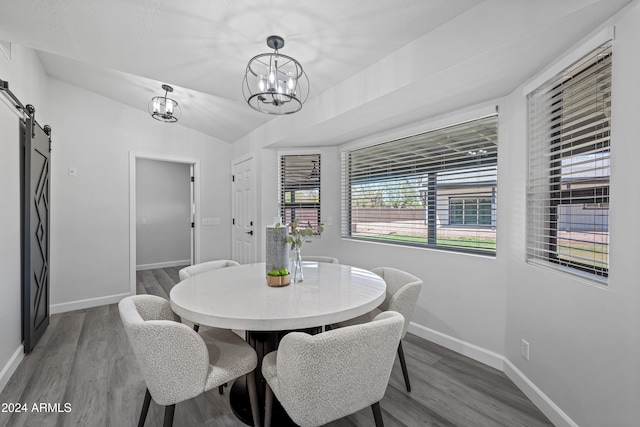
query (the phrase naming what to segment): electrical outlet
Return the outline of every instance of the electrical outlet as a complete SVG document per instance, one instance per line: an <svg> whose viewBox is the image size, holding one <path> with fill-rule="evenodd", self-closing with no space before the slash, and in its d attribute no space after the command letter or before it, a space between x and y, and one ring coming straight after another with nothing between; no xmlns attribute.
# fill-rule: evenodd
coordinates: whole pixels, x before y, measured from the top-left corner
<svg viewBox="0 0 640 427"><path fill-rule="evenodd" d="M530 344L526 340L522 339L521 346L521 354L524 359L529 360Z"/></svg>

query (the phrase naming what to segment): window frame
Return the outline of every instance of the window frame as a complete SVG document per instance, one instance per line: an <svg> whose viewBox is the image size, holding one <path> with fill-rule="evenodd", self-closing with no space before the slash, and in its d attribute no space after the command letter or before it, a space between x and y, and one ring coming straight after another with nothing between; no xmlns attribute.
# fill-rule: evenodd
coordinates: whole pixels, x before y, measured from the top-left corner
<svg viewBox="0 0 640 427"><path fill-rule="evenodd" d="M575 100L565 101L564 92L574 90L570 80L577 80L579 86L580 74L590 69L605 70L604 81L613 79L612 57L613 53L613 42L607 31L597 37L597 45L592 41L590 49L586 51L582 48L580 57L573 56L571 63L566 63L551 76L526 92L528 123L527 135L528 167L527 198L527 237L526 260L529 264L543 266L606 285L609 271L608 233L609 215L611 136L611 87L596 79L596 93L589 97L589 106L601 104L605 106L599 108L591 121L581 117L571 119L569 113L566 120L582 120L579 125L594 131L594 142L584 142L588 136L566 136L564 114L580 103ZM594 236L592 241L584 241L594 245L592 263L581 262L580 256L573 256L562 249L568 247L560 243L559 233L564 226L563 215L570 218L571 214L562 213L561 207L569 209L580 205L585 210L606 210L606 243L601 242ZM562 171L572 167L574 163L583 164L595 163L602 160L602 165L583 169L593 173L591 186L573 188L569 178L573 172ZM533 112L545 91L560 93L556 101L545 111L545 115ZM543 175L534 170L545 164L540 160L548 152L548 188L544 191L542 185L538 183ZM541 140L533 129L546 119L548 136ZM594 235L602 225L596 221L588 223L578 221L577 225L591 225ZM589 162L584 160L575 162L582 156L592 156ZM606 247L606 251L596 251L595 246ZM600 170L608 170L607 174L601 174ZM606 255L606 266L598 265L603 263ZM541 94L540 99L534 98L537 94ZM547 230L545 234L536 230ZM603 259L597 260L598 253ZM567 220L570 230L572 224ZM546 205L539 200L546 200ZM553 99L550 95L547 102Z"/></svg>
<svg viewBox="0 0 640 427"><path fill-rule="evenodd" d="M468 119L458 122L450 121L426 131L425 130L372 144L350 147L342 151L342 238L362 241L465 253L471 253L484 256L495 257L497 252L497 191L498 159L498 109L494 106L483 115L467 115ZM354 226L355 209L353 192L355 185L354 174L350 167L350 154L359 151L387 144L397 143L431 134L453 132L466 126L468 132L474 132L477 140L480 124L493 126L491 149L489 155L479 142L474 149L463 150L464 154L477 158L471 166L466 166L470 157L463 159L459 151L456 156L457 160L450 160L450 169L440 166L430 171L425 167L425 171L417 174L407 174L401 171L398 175L390 175L382 180L399 181L405 178L422 180L422 186L419 190L424 206L423 220L428 231L421 241L416 242L405 236L394 238L387 238L381 234L375 236L355 235ZM492 199L491 225L450 227L448 220L438 225L439 216L449 212L448 204L447 188L451 186L459 185L459 191L472 191L466 198ZM478 233L471 236L471 243L457 242L455 237L449 234L452 228L464 228L471 229L481 229L491 234L488 244ZM424 162L435 163L435 157ZM418 196L414 196L414 200L418 201ZM481 214L477 211L476 218Z"/></svg>
<svg viewBox="0 0 640 427"><path fill-rule="evenodd" d="M304 152L300 153L279 153L278 158L278 209L281 223L288 225L297 217L295 210L316 209L315 222L307 218L303 218L304 224L308 221L311 223L313 229L317 234L317 226L321 223L322 181L322 169L321 153L317 152ZM284 172L286 158L295 158L300 159L309 158L310 163L309 175L317 175L317 185L302 184L301 187L290 186L286 186ZM299 202L294 201L296 191L314 191L313 188L317 188L317 201L312 202L307 200ZM291 217L288 221L287 211L291 209ZM291 197L287 197L288 192Z"/></svg>
<svg viewBox="0 0 640 427"><path fill-rule="evenodd" d="M482 201L485 201L484 205L486 206L486 200L491 207L490 210L493 210L492 206L495 204L495 199L489 196L476 195L472 197L464 196L449 196L449 226L456 227L472 226L479 227L485 227L489 228L493 227L490 214L489 219L489 223L487 224L482 223L481 218L483 218L482 212L483 210L483 205ZM475 209L475 223L467 223L466 220L467 215L466 212L467 205L469 201L474 201ZM462 209L460 214L454 214L452 210L452 206L454 202L462 202ZM461 215L461 222L457 222L455 223L451 220L454 215Z"/></svg>

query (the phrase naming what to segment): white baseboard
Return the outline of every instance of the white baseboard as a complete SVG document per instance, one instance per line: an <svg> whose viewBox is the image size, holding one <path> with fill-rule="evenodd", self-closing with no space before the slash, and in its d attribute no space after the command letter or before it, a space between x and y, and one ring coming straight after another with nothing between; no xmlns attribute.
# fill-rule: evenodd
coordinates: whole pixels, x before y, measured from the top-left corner
<svg viewBox="0 0 640 427"><path fill-rule="evenodd" d="M505 359L504 373L549 419L556 427L580 427L574 421L530 380L508 360Z"/></svg>
<svg viewBox="0 0 640 427"><path fill-rule="evenodd" d="M580 427L570 417L507 359L504 356L434 330L412 322L409 327L408 331L420 337L475 360L486 365L490 366L503 372L534 404L556 427Z"/></svg>
<svg viewBox="0 0 640 427"><path fill-rule="evenodd" d="M113 295L103 297L80 300L58 304L52 304L50 307L50 314L56 314L77 310L95 307L117 303L124 298L130 295L129 293Z"/></svg>
<svg viewBox="0 0 640 427"><path fill-rule="evenodd" d="M0 393L9 381L11 377L18 367L24 357L24 348L22 343L16 350L7 363L0 372Z"/></svg>
<svg viewBox="0 0 640 427"><path fill-rule="evenodd" d="M499 370L503 372L504 356L491 351L469 343L415 323L411 322L408 331L427 340L442 346L457 353L464 355L479 362Z"/></svg>
<svg viewBox="0 0 640 427"><path fill-rule="evenodd" d="M159 263L136 265L136 271L139 271L153 269L173 267L180 266L191 265L191 260L181 260L177 261L172 261Z"/></svg>

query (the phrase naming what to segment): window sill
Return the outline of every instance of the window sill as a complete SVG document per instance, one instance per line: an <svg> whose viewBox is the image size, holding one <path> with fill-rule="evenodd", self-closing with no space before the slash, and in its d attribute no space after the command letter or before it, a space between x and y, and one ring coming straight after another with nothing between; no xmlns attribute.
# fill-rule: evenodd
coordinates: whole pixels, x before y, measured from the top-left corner
<svg viewBox="0 0 640 427"><path fill-rule="evenodd" d="M527 259L527 264L554 272L570 279L576 279L586 284L595 286L604 289L608 289L608 277L604 277L585 272L553 263L540 260L531 259Z"/></svg>

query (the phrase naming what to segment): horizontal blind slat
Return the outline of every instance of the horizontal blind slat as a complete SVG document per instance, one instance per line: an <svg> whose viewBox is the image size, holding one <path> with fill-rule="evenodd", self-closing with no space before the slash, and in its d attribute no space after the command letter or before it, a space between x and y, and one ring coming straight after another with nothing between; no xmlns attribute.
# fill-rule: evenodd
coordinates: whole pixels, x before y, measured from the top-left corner
<svg viewBox="0 0 640 427"><path fill-rule="evenodd" d="M574 269L601 277L608 275L608 223L610 156L610 134L612 63L611 43L606 43L528 95L529 149L527 196L527 259L534 261L545 261L562 268Z"/></svg>
<svg viewBox="0 0 640 427"><path fill-rule="evenodd" d="M497 116L493 115L466 123L343 153L342 158L342 236L403 244L446 248L450 250L469 250L485 253L495 253L496 188L497 182Z"/></svg>

